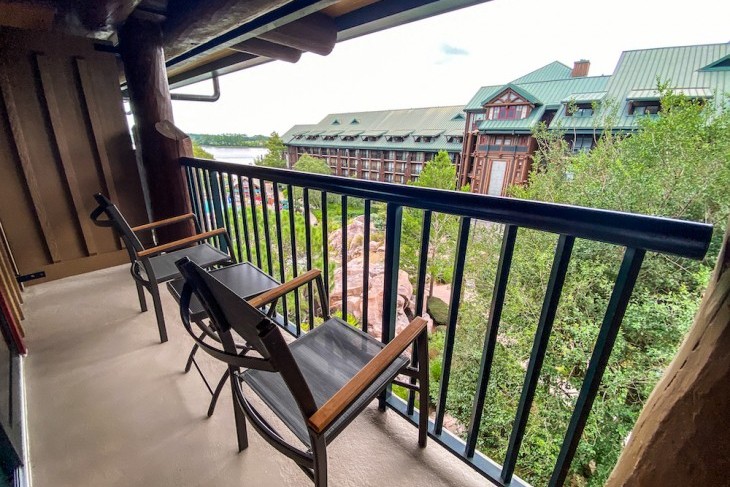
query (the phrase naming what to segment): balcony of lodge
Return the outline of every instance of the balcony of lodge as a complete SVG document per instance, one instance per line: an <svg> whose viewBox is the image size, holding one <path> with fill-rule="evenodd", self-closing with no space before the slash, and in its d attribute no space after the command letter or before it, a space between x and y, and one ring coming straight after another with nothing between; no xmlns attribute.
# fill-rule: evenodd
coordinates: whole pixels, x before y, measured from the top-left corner
<svg viewBox="0 0 730 487"><path fill-rule="evenodd" d="M192 342L179 321L179 307L167 292L162 299L168 322L169 341L161 346L156 334L154 312L140 313L127 264L30 287L25 294L26 342L31 352L25 362L30 464L33 486L201 486L311 486L311 480L291 461L272 448L254 432L249 432L250 447L238 454L230 388L225 388L212 417L205 416L211 396L196 371L182 372ZM393 411L381 413L374 402L328 449L330 486L379 486L397 479L400 486L484 487L484 478L433 441L423 450L416 445L417 430ZM218 378L225 365L201 353L197 360L207 377Z"/></svg>

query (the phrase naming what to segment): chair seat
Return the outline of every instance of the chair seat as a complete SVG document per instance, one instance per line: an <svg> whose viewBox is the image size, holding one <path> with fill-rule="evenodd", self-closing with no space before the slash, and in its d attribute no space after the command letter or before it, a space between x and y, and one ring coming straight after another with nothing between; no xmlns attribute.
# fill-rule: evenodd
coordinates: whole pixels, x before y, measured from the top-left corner
<svg viewBox="0 0 730 487"><path fill-rule="evenodd" d="M212 265L225 263L231 260L228 254L221 251L206 243L202 243L195 246L174 251L150 258L150 264L153 270L155 280L158 282L164 282L179 276L179 272L175 264L176 261L184 257L188 257L189 259L202 267L207 267Z"/></svg>
<svg viewBox="0 0 730 487"><path fill-rule="evenodd" d="M318 409L339 390L377 354L384 346L381 342L337 318L330 318L328 321L294 341L289 347L313 395L314 400ZM256 370L248 370L241 375L241 379L247 384L303 443L309 446L310 442L308 430L296 402L279 373ZM391 381L408 362L407 357L401 356L389 367L361 397L357 399L326 433L327 439L335 436L348 419L363 409L387 383Z"/></svg>

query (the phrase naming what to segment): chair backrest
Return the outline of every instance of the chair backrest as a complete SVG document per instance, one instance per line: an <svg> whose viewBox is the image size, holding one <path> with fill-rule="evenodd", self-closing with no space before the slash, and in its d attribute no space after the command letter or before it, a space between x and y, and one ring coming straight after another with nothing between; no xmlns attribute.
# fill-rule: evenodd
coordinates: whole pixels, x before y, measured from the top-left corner
<svg viewBox="0 0 730 487"><path fill-rule="evenodd" d="M307 383L278 327L268 316L252 306L221 282L213 275L186 257L175 262L185 281L180 303L183 322L189 321L189 299L191 292L197 296L208 315L214 328L218 333L225 350L229 355L237 353L231 334L231 330L241 336L247 344L263 357L262 363L266 363L266 367L258 367L255 362L246 366L250 368L257 368L279 373L299 405L303 413L308 416L316 410L316 405ZM221 361L226 358L216 355ZM200 347L209 352L206 347Z"/></svg>
<svg viewBox="0 0 730 487"><path fill-rule="evenodd" d="M92 212L90 216L92 220L97 226L106 227L112 227L123 241L132 261L137 260L137 252L144 250L144 248L140 241L116 205L110 201L107 197L100 193L93 195L99 206ZM99 220L99 217L103 214L107 215L108 220Z"/></svg>

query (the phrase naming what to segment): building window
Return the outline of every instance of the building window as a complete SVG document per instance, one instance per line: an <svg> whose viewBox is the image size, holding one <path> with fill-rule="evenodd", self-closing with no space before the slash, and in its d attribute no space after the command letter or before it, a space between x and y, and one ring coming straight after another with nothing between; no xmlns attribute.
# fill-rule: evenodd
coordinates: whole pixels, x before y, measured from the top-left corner
<svg viewBox="0 0 730 487"><path fill-rule="evenodd" d="M421 173L423 168L423 164L421 163L413 163L411 167L411 173L417 175Z"/></svg>
<svg viewBox="0 0 730 487"><path fill-rule="evenodd" d="M362 149L364 150L360 150L360 156L366 158L370 157L369 156L369 153L370 151L366 149Z"/></svg>
<svg viewBox="0 0 730 487"><path fill-rule="evenodd" d="M447 138L447 142L450 143L463 143L463 136L448 136Z"/></svg>
<svg viewBox="0 0 730 487"><path fill-rule="evenodd" d="M654 101L634 102L629 103L628 114L637 116L646 115L654 115L658 114L661 108L660 101L658 100L652 100Z"/></svg>
<svg viewBox="0 0 730 487"><path fill-rule="evenodd" d="M415 152L414 155L414 160L417 162L422 162L425 160L425 156L424 152Z"/></svg>
<svg viewBox="0 0 730 487"><path fill-rule="evenodd" d="M573 142L571 150L575 153L582 152L588 152L593 146L594 141L593 136L577 136Z"/></svg>
<svg viewBox="0 0 730 487"><path fill-rule="evenodd" d="M384 177L384 181L387 182L392 182L393 180L393 175L391 174L386 174Z"/></svg>
<svg viewBox="0 0 730 487"><path fill-rule="evenodd" d="M510 120L523 119L527 117L528 107L525 105L506 105L504 106L499 106L489 107L487 111L487 118L490 120Z"/></svg>
<svg viewBox="0 0 730 487"><path fill-rule="evenodd" d="M581 103L574 106L566 105L566 116L581 117L591 117L594 112L592 104Z"/></svg>

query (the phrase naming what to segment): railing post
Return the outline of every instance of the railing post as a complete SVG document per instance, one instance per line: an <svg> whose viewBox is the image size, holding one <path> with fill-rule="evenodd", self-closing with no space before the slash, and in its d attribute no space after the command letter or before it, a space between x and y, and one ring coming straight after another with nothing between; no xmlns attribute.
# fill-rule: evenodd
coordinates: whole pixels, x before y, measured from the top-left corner
<svg viewBox="0 0 730 487"><path fill-rule="evenodd" d="M382 343L389 343L394 336L397 313L397 305L400 249L402 224L402 206L388 202L386 212L386 234L384 266L383 310L382 331ZM382 412L385 408L385 403L391 392L389 385L379 397L379 408Z"/></svg>

